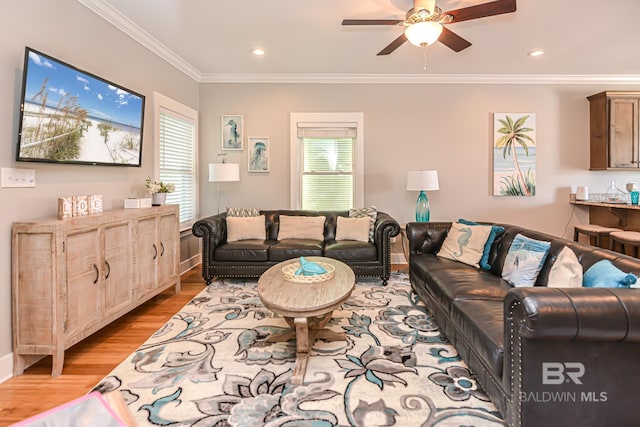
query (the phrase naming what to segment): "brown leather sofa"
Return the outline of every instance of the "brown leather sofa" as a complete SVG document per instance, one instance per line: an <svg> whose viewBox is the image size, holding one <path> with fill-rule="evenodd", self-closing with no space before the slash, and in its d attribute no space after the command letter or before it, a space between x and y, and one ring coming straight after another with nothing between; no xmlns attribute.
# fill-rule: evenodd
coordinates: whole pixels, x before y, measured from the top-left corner
<svg viewBox="0 0 640 427"><path fill-rule="evenodd" d="M208 285L215 278L257 278L270 267L285 260L302 256L322 256L337 259L349 265L357 277L380 277L385 285L390 276L391 266L390 258L391 244L390 238L399 234L399 223L386 213L378 211L375 225L373 242L365 242L349 240L335 241L337 216L348 217L348 211L264 210L259 213L265 216L266 240L242 240L227 243L226 212L199 220L192 226L192 231L195 236L202 238L202 275ZM278 241L279 215L298 216L325 216L324 233L324 240L289 239Z"/></svg>
<svg viewBox="0 0 640 427"><path fill-rule="evenodd" d="M506 230L492 245L489 260L491 270L483 270L435 255L444 241L451 223L437 222L433 223L409 223L406 228L410 252L410 281L415 292L426 304L444 333L453 344L510 426L631 426L640 424L640 379L640 289L600 288L546 288L549 272L561 249L567 245L574 251L584 271L599 260L608 259L621 270L640 276L640 260L613 252L515 226L501 224ZM501 271L512 240L519 233L534 239L552 242L550 251L534 287L514 288L501 279Z"/></svg>

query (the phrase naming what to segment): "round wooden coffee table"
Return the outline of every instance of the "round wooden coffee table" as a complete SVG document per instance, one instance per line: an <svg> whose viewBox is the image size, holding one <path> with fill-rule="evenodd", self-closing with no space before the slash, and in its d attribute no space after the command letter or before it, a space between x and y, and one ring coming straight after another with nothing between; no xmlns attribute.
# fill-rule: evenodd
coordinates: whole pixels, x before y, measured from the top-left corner
<svg viewBox="0 0 640 427"><path fill-rule="evenodd" d="M355 276L351 268L338 260L322 257L304 257L310 261L329 263L335 267L335 274L333 278L322 282L314 283L298 283L285 280L282 273L282 268L287 265L299 261L298 257L280 263L268 269L258 280L258 294L265 307L277 314L282 315L293 331L272 335L268 338L268 342L281 342L296 338L296 360L292 380L293 385L303 383L309 356L309 352L317 338L331 341L346 340L345 333L338 333L323 329L332 316L332 312L348 299L355 285Z"/></svg>

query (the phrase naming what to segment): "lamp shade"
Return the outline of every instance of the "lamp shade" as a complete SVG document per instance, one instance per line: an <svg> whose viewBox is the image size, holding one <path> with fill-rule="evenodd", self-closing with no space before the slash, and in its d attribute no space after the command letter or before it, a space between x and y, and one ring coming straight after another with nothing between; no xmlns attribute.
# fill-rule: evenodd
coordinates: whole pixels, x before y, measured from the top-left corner
<svg viewBox="0 0 640 427"><path fill-rule="evenodd" d="M437 41L443 30L442 24L430 21L424 21L422 22L418 22L409 26L405 30L405 35L410 43L416 46L430 45Z"/></svg>
<svg viewBox="0 0 640 427"><path fill-rule="evenodd" d="M209 166L209 182L230 182L239 181L239 164L233 163L210 163Z"/></svg>
<svg viewBox="0 0 640 427"><path fill-rule="evenodd" d="M406 190L411 191L430 191L439 190L439 185L438 174L437 170L424 170L420 171L409 171L407 175Z"/></svg>

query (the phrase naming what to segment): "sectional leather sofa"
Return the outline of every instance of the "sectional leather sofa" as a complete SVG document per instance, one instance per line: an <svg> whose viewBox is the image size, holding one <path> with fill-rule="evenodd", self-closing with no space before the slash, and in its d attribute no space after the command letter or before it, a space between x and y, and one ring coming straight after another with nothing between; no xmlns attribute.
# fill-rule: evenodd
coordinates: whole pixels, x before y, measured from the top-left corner
<svg viewBox="0 0 640 427"><path fill-rule="evenodd" d="M444 333L453 344L510 426L631 426L640 423L640 289L600 288L546 288L551 269L561 249L567 245L573 250L585 271L598 260L607 259L622 271L640 275L640 260L624 255L519 227L501 224L506 230L492 245L489 259L490 271L436 256L452 224L436 221L432 223L410 223L406 227L410 253L410 281L415 292L426 304ZM518 233L531 238L551 242L551 247L534 287L513 287L500 277L511 242Z"/></svg>
<svg viewBox="0 0 640 427"><path fill-rule="evenodd" d="M391 266L391 237L398 236L400 228L398 222L385 212L378 211L373 231L373 239L369 242L350 240L335 240L338 216L349 217L349 211L264 210L259 213L265 216L266 239L252 239L228 242L226 212L198 220L192 227L192 231L195 236L202 238L202 275L208 285L215 278L257 278L270 267L285 260L302 256L322 256L337 259L346 263L353 269L356 277L380 277L385 284L390 276ZM325 216L323 240L297 239L278 240L280 215L293 216Z"/></svg>

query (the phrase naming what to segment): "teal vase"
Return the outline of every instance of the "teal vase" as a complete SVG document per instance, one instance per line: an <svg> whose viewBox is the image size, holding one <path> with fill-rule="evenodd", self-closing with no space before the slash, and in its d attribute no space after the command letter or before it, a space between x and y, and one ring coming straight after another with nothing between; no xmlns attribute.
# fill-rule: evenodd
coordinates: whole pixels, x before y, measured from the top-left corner
<svg viewBox="0 0 640 427"><path fill-rule="evenodd" d="M430 218L430 208L428 199L425 191L420 191L417 201L416 206L416 215L415 217L417 222L429 222Z"/></svg>

